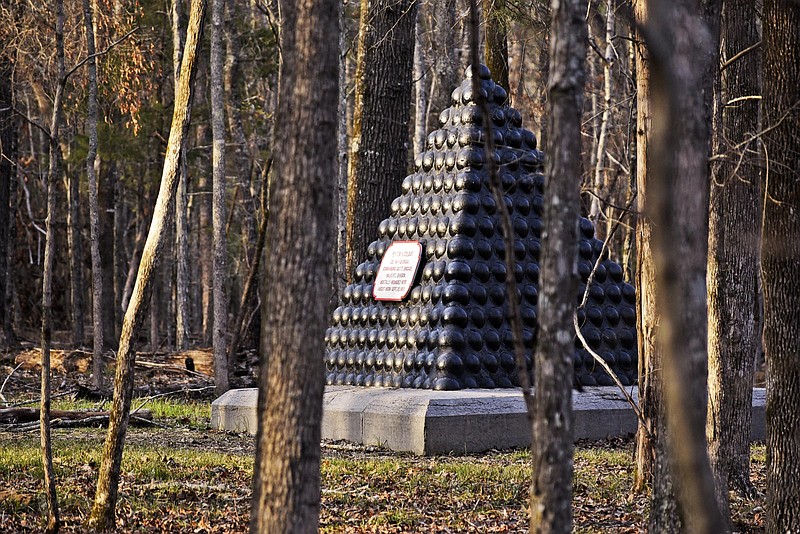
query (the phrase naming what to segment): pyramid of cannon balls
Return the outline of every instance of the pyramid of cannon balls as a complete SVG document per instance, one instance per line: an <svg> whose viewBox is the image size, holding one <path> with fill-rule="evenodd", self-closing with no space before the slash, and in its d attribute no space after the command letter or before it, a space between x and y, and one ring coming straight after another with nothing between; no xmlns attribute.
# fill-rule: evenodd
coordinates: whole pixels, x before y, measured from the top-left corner
<svg viewBox="0 0 800 534"><path fill-rule="evenodd" d="M326 376L328 385L380 386L452 390L467 388L510 388L518 385L510 323L508 319L505 282L510 275L506 270L498 210L490 188L481 114L474 102L469 68L467 78L452 94L452 106L440 114L440 128L428 135L426 150L416 156L414 173L403 179L402 194L391 203L391 215L380 223L376 240L369 245L366 261L357 266L352 284L345 288L326 335ZM478 69L482 91L487 96L500 179L514 229L515 276L520 294L520 308L529 370L537 331L537 307L543 207L543 158L532 132L522 128L520 112L506 105L507 91L493 82L486 66ZM585 340L610 366L626 386L636 381L635 289L623 281L623 270L618 264L603 257L595 271L585 306L577 312ZM373 296L373 284L386 248L394 241L419 241L423 252L416 280L407 297L401 302L376 301ZM603 248L589 219L580 218L579 301L583 298L585 284ZM583 386L612 385L612 380L576 338L574 357L575 382Z"/></svg>

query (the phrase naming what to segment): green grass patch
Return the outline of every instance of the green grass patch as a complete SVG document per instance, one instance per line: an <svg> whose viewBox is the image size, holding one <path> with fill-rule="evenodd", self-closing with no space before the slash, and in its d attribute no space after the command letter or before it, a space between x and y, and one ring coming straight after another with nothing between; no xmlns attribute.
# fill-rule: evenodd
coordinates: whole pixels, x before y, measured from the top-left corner
<svg viewBox="0 0 800 534"><path fill-rule="evenodd" d="M529 451L493 452L482 455L425 457L362 449L346 450L323 448L320 530L325 533L354 532L526 532L528 523L527 506L532 463ZM130 428L123 460L118 509L118 532L246 532L249 518L254 452L254 438L207 431L208 405L160 398L148 404L158 422L167 427ZM575 453L574 500L575 532L638 532L647 524L648 496L631 494L634 473L632 443L580 444ZM0 532L41 531L44 505L38 433L0 433ZM54 431L54 462L65 532L81 532L93 498L106 429L61 429ZM763 498L732 500L735 528L741 532L763 532ZM753 446L752 463L754 483L763 492L764 445ZM97 406L59 401L59 408L80 409Z"/></svg>

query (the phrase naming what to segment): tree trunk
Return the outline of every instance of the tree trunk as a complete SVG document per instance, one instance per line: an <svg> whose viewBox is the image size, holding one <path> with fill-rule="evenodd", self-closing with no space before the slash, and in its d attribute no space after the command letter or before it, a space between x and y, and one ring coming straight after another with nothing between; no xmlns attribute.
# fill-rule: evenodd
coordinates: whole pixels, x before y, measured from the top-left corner
<svg viewBox="0 0 800 534"><path fill-rule="evenodd" d="M714 480L707 454L704 428L706 417L707 334L706 283L709 159L711 132L711 100L715 62L719 48L719 3L711 1L703 5L695 0L652 2L647 37L651 58L652 142L648 156L651 172L646 201L649 216L653 222L652 249L656 265L656 307L660 314L664 400L662 417L666 417L668 451L681 525L685 532L713 534L727 531L717 504ZM653 501L649 530L656 532L672 531L676 518L660 514L672 497L655 491L662 485L657 470L653 479Z"/></svg>
<svg viewBox="0 0 800 534"><path fill-rule="evenodd" d="M89 58L88 67L87 125L88 145L86 164L88 181L92 286L93 351L92 367L93 375L93 386L98 390L102 388L103 382L102 371L103 367L102 356L104 347L102 314L103 290L103 276L100 251L97 175L95 165L96 161L98 141L97 124L98 115L97 104L97 68L95 55L95 42L93 16L93 6L89 0L83 0L84 21L87 45L87 53Z"/></svg>
<svg viewBox="0 0 800 534"><path fill-rule="evenodd" d="M189 288L188 214L187 210L188 196L188 180L186 146L180 154L180 180L176 198L175 217L175 223L176 299L176 349L180 351L185 349L188 344L188 335L190 331L188 302L189 298ZM172 37L173 49L173 71L175 102L178 98L179 80L185 34L182 25L182 0L171 0Z"/></svg>
<svg viewBox="0 0 800 534"><path fill-rule="evenodd" d="M428 92L429 82L427 74L427 64L421 36L424 31L423 24L419 15L416 22L414 54L413 75L415 93L414 110L415 108L413 142L413 155L421 154L424 151L427 134L427 125L426 120L428 105Z"/></svg>
<svg viewBox="0 0 800 534"><path fill-rule="evenodd" d="M143 251L136 282L131 299L125 315L117 360L113 398L107 436L105 441L94 504L89 519L89 527L98 530L114 527L120 470L133 390L133 376L135 360L135 346L144 317L144 312L154 281L155 268L160 258L166 232L166 227L170 220L179 179L180 154L185 140L191 113L191 88L206 2L202 0L192 0L186 43L181 69L179 97L175 103L160 188L147 240Z"/></svg>
<svg viewBox="0 0 800 534"><path fill-rule="evenodd" d="M391 201L400 194L402 180L407 172L408 126L410 118L415 23L417 8L416 0L362 0L358 55L355 82L355 104L348 175L347 275L350 280L358 263L366 259L366 250L380 222L388 212Z"/></svg>
<svg viewBox="0 0 800 534"><path fill-rule="evenodd" d="M63 0L55 0L55 36L57 77L56 92L53 99L49 141L49 162L47 178L47 205L45 250L42 276L41 375L40 410L40 438L47 512L46 533L56 533L60 526L60 521L52 454L52 446L50 422L51 384L51 373L50 356L53 325L52 314L52 282L55 247L54 222L56 207L56 190L57 180L60 170L60 138L59 133L62 116L63 97L66 83L64 41L64 16Z"/></svg>
<svg viewBox="0 0 800 534"><path fill-rule="evenodd" d="M8 57L3 54L0 57L0 149L2 153L0 160L0 326L11 325L10 319L13 312L9 305L6 296L8 286L10 246L11 237L9 229L13 212L10 203L11 184L15 179L16 169L12 162L17 161L17 137L13 109L13 97L11 84L12 80L13 65ZM4 330L4 345L7 347L13 344L13 333Z"/></svg>
<svg viewBox="0 0 800 534"><path fill-rule="evenodd" d="M597 138L593 184L594 194L591 201L591 212L590 217L598 228L600 227L601 211L600 199L605 191L605 161L608 133L612 117L612 102L613 68L615 61L615 54L613 40L615 33L615 4L614 0L608 0L606 4L606 15L605 48L603 60L603 110Z"/></svg>
<svg viewBox="0 0 800 534"><path fill-rule="evenodd" d="M331 191L336 173L336 127L338 68L337 47L329 44L337 42L339 4L332 0L284 3L281 37L282 58L275 138L283 141L282 149L275 152L276 178L269 237L268 285L262 298L266 305L263 335L267 352L262 360L261 387L267 390L260 395L259 418L252 512L251 532L273 533L314 532L318 527L320 499L320 446L323 382L323 341L328 319L328 295L322 289L330 287L331 245L334 235Z"/></svg>
<svg viewBox="0 0 800 534"><path fill-rule="evenodd" d="M229 301L226 284L228 280L226 223L227 215L226 196L225 121L225 100L223 88L223 77L225 54L223 43L225 4L224 0L211 0L212 23L211 28L211 36L210 81L212 126L213 216L213 291L214 308L213 355L215 378L215 394L219 396L229 389L227 344L228 306Z"/></svg>
<svg viewBox="0 0 800 534"><path fill-rule="evenodd" d="M104 343L112 348L116 348L118 339L116 335L115 318L115 302L113 274L114 268L114 227L116 215L115 210L114 178L113 165L109 163L101 166L100 179L98 186L100 257L102 269L103 295L101 320L102 319Z"/></svg>
<svg viewBox="0 0 800 534"><path fill-rule="evenodd" d="M338 167L336 189L336 212L337 224L336 241L337 245L334 254L334 264L335 268L333 289L335 293L332 300L337 303L346 286L348 278L346 264L347 234L347 212L348 146L349 105L348 92L348 54L349 44L347 28L347 21L344 7L339 12L339 92L337 142L337 159ZM262 207L268 210L268 205ZM262 187L267 187L266 182Z"/></svg>
<svg viewBox="0 0 800 534"><path fill-rule="evenodd" d="M432 38L434 58L432 68L426 131L432 131L439 128L439 114L451 104L451 94L453 90L459 83L458 77L462 70L457 57L455 40L456 26L456 0L437 0L429 3L429 8L433 14L433 34Z"/></svg>
<svg viewBox="0 0 800 534"><path fill-rule="evenodd" d="M482 0L485 29L485 46L484 53L486 65L492 73L493 79L509 93L509 69L507 36L508 32L506 6L506 0Z"/></svg>
<svg viewBox="0 0 800 534"><path fill-rule="evenodd" d="M84 297L85 290L83 275L83 249L81 235L80 213L79 176L76 172L72 172L68 169L66 173L67 207L67 244L69 252L70 289L72 341L73 346L77 348L83 346L84 336L85 302Z"/></svg>
<svg viewBox="0 0 800 534"><path fill-rule="evenodd" d="M800 478L797 473L800 462L800 371L800 314L795 312L800 306L800 180L800 68L797 52L800 48L800 4L786 0L766 0L764 4L763 36L764 50L763 85L764 134L763 141L768 158L765 176L765 198L761 258L761 270L763 274L765 326L764 338L767 366L766 442L767 446L767 532L800 532Z"/></svg>
<svg viewBox="0 0 800 534"><path fill-rule="evenodd" d="M551 5L551 39L550 43L548 137L545 180L543 222L548 231L543 238L539 309L545 312L540 315L534 365L535 403L533 433L533 478L531 486L531 533L564 533L572 530L572 512L571 508L574 446L574 434L572 410L573 352L573 319L577 287L577 260L578 240L576 218L579 212L581 145L581 117L583 102L587 32L585 20L586 4L585 0L553 1Z"/></svg>
<svg viewBox="0 0 800 534"><path fill-rule="evenodd" d="M754 366L758 345L757 310L758 242L758 209L759 173L756 141L748 142L759 127L758 100L751 97L759 95L759 53L752 51L722 68L717 79L718 84L713 147L712 179L710 186L708 261L708 411L706 429L709 456L717 483L717 499L726 521L730 523L728 492L735 491L744 496L753 496L753 487L750 481L750 441ZM759 42L758 18L753 0L725 0L722 5L720 61L723 65L737 54Z"/></svg>
<svg viewBox="0 0 800 534"><path fill-rule="evenodd" d="M213 255L208 253L213 247L212 191L209 182L209 177L207 161L198 171L199 175L198 185L199 217L199 238L200 252L199 257L201 276L201 314L202 326L201 335L202 343L206 345L212 342L213 314ZM197 125L197 142L202 145L207 143L207 127L203 125ZM204 82L198 82L198 93L199 93ZM202 100L197 98L198 103Z"/></svg>
<svg viewBox="0 0 800 534"><path fill-rule="evenodd" d="M636 437L635 461L636 465L635 491L644 492L652 479L655 465L656 444L650 437L658 439L659 419L662 391L661 376L655 371L661 368L661 357L656 345L657 313L655 306L655 270L651 246L652 222L645 212L649 171L648 147L651 135L650 80L649 54L641 32L637 31L634 36L637 101L636 188L638 192L636 203L637 218L636 245L637 328L638 350L639 403L646 425L640 424ZM637 25L641 27L648 22L648 10L645 0L636 0L634 8Z"/></svg>

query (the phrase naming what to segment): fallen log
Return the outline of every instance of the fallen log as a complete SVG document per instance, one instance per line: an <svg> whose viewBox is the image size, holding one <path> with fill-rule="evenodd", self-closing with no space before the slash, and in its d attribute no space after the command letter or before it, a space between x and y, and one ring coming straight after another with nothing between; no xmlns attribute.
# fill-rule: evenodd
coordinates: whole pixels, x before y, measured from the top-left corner
<svg viewBox="0 0 800 534"><path fill-rule="evenodd" d="M109 412L105 411L67 410L51 410L51 421L59 420L63 426L77 426L92 425L108 421ZM40 416L40 410L36 408L15 407L11 408L0 409L0 424L9 425L37 422ZM151 410L140 410L135 414L135 418L141 421L152 422L153 416Z"/></svg>

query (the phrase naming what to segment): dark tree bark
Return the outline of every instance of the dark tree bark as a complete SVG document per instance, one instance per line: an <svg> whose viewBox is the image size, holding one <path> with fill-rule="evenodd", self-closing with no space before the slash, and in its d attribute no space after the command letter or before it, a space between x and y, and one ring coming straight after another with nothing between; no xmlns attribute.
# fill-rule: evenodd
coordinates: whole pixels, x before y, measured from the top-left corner
<svg viewBox="0 0 800 534"><path fill-rule="evenodd" d="M53 326L52 313L52 284L55 249L55 236L54 232L56 205L56 187L61 165L60 138L59 134L63 111L64 90L66 85L64 41L64 26L65 20L63 0L55 0L55 46L57 75L56 90L53 100L49 134L49 161L46 186L47 209L45 250L42 274L41 374L40 411L40 438L47 512L46 532L54 533L59 530L60 520L52 455L52 444L50 423L51 383L51 373L50 356Z"/></svg>
<svg viewBox="0 0 800 534"><path fill-rule="evenodd" d="M189 271L188 226L188 174L186 148L184 147L180 157L180 181L176 198L175 219L175 251L176 273L175 277L176 333L176 350L184 350L187 346L190 329L189 312ZM180 68L185 37L182 20L182 0L171 0L172 41L173 45L173 73L175 100L177 101L179 86Z"/></svg>
<svg viewBox="0 0 800 534"><path fill-rule="evenodd" d="M428 3L428 9L431 13L433 34L431 40L434 57L430 73L431 79L426 131L431 131L439 127L439 114L451 104L451 93L458 84L462 69L457 57L456 42L457 21L456 16L456 0L436 0Z"/></svg>
<svg viewBox="0 0 800 534"><path fill-rule="evenodd" d="M656 301L663 345L662 368L664 401L662 417L666 417L668 453L683 531L710 534L725 532L727 528L717 505L714 480L707 454L704 428L706 417L707 327L706 284L709 159L711 116L711 98L718 48L719 3L680 0L673 2L652 2L646 37L651 54L652 144L648 157L652 173L646 200L648 213L653 222L652 246L656 267ZM662 483L657 469L653 481L653 498L649 528L654 533L674 530L675 518L662 513L672 496L657 492Z"/></svg>
<svg viewBox="0 0 800 534"><path fill-rule="evenodd" d="M133 390L133 378L137 338L144 319L147 302L155 282L154 277L164 244L167 229L174 207L174 201L178 185L180 154L186 138L191 112L191 93L195 62L206 4L205 0L192 0L184 56L181 68L179 97L175 103L160 188L147 240L143 251L135 286L125 315L119 347L114 385L114 395L110 412L109 425L103 451L94 503L89 519L90 529L103 530L114 526L120 470Z"/></svg>
<svg viewBox="0 0 800 534"><path fill-rule="evenodd" d="M543 239L537 345L534 357L534 381L535 389L533 437L533 478L531 486L531 532L543 533L570 532L572 528L572 512L571 507L574 443L574 432L572 411L573 351L573 318L577 287L576 271L578 240L576 218L579 212L581 133L581 117L585 76L584 67L587 37L585 20L586 4L584 0L555 1L551 3L551 32L548 89L549 96L548 131L543 221L547 231Z"/></svg>
<svg viewBox="0 0 800 534"><path fill-rule="evenodd" d="M335 137L337 128L338 70L337 41L339 4L333 0L302 0L284 2L281 37L282 60L275 137L282 140L282 149L275 152L276 177L269 226L267 286L262 299L266 304L263 338L267 351L262 356L261 388L267 388L260 398L251 531L266 533L314 532L318 527L320 499L320 443L323 383L323 342L327 318L331 269L331 245L334 241L333 207L331 194L337 170Z"/></svg>
<svg viewBox="0 0 800 534"><path fill-rule="evenodd" d="M83 248L81 232L80 210L79 175L72 169L67 169L65 181L67 194L67 244L69 252L70 290L70 320L72 328L72 343L75 348L83 346L84 339L85 301L84 296L85 290L83 272Z"/></svg>
<svg viewBox="0 0 800 534"><path fill-rule="evenodd" d="M352 278L356 265L366 257L366 250L380 222L388 212L391 201L400 194L402 179L407 175L408 125L410 119L415 22L418 2L411 0L362 0L357 67L355 79L355 103L348 176L348 216L346 266L348 281Z"/></svg>
<svg viewBox="0 0 800 534"><path fill-rule="evenodd" d="M102 311L101 317L102 321L104 342L107 347L116 348L117 344L115 321L115 302L113 274L114 270L114 258L115 252L114 247L115 195L113 164L108 163L101 165L100 180L98 186L100 258L102 271L103 290Z"/></svg>
<svg viewBox="0 0 800 534"><path fill-rule="evenodd" d="M759 202L759 173L756 142L753 137L759 126L758 96L759 92L759 54L756 49L734 60L734 56L760 42L758 19L754 0L726 0L722 2L719 69L712 163L712 179L710 183L708 264L708 412L706 426L709 456L717 483L717 499L726 521L730 522L728 491L750 496L753 492L750 476L750 432L752 413L752 391L755 359L758 346L757 301Z"/></svg>
<svg viewBox="0 0 800 534"><path fill-rule="evenodd" d="M13 66L9 58L4 55L0 55L0 300L0 326L11 325L10 318L13 312L9 307L6 297L9 267L10 233L9 229L12 213L10 202L11 183L15 180L16 171L15 167L17 142L16 130L13 109L13 96L11 83L13 70ZM6 346L13 344L14 340L14 334L5 329L4 334L4 342Z"/></svg>
<svg viewBox="0 0 800 534"><path fill-rule="evenodd" d="M101 262L99 234L98 193L97 183L96 160L98 143L97 122L98 117L97 102L97 68L95 55L95 42L93 16L93 8L89 0L83 0L84 22L89 60L88 67L87 123L86 128L89 139L86 161L86 167L88 180L92 289L93 348L92 368L93 372L93 386L99 390L103 384L102 370L103 366L102 355L104 348L102 311L103 293L103 275Z"/></svg>
<svg viewBox="0 0 800 534"><path fill-rule="evenodd" d="M764 288L764 343L767 365L766 441L767 445L767 532L800 532L800 478L797 473L800 462L800 338L800 315L796 311L800 306L800 188L800 66L800 4L789 0L766 0L764 4L764 63L763 76L764 146L768 159L765 171L765 198L761 258L761 266Z"/></svg>
<svg viewBox="0 0 800 534"><path fill-rule="evenodd" d="M485 46L484 53L486 65L490 70L496 83L502 86L510 95L509 74L508 47L507 41L508 29L505 10L506 6L506 0L482 0L485 29Z"/></svg>

